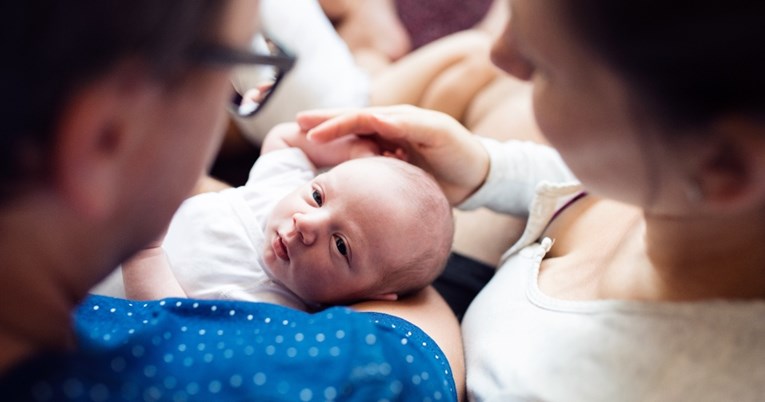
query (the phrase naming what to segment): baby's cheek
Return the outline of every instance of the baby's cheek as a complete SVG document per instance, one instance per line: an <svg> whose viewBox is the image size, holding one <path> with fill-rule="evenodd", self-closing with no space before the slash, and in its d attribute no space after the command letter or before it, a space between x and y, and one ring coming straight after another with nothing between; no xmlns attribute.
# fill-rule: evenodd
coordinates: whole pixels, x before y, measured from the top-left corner
<svg viewBox="0 0 765 402"><path fill-rule="evenodd" d="M331 302L343 298L343 296L349 289L348 284L344 281L337 278L333 278L332 275L325 273L315 277L315 279L308 284L311 288L311 292L314 298L323 302Z"/></svg>

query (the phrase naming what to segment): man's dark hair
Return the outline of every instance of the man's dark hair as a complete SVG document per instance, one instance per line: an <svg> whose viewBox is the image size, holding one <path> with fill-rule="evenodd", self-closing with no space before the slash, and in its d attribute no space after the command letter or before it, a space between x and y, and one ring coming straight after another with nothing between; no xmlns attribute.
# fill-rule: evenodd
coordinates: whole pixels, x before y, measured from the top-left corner
<svg viewBox="0 0 765 402"><path fill-rule="evenodd" d="M76 88L93 80L126 58L133 58L144 64L158 80L168 80L172 77L182 76L190 49L203 42L212 40L228 1L222 0L21 0L3 2L0 6L0 38L4 55L0 68L3 118L0 130L0 204L18 194L23 184L46 178L49 170L46 162L54 144L52 132L63 107Z"/></svg>

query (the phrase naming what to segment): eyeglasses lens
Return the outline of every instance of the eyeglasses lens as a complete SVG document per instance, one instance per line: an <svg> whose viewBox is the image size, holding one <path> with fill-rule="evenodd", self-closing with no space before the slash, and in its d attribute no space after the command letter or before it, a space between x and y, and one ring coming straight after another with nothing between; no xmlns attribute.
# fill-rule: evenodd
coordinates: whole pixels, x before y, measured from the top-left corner
<svg viewBox="0 0 765 402"><path fill-rule="evenodd" d="M251 116L257 112L275 89L276 85L283 75L283 71L277 66L258 64L236 66L232 80L235 92L232 101L232 107L234 112L240 116L244 117ZM271 43L263 40L254 42L254 47L257 53L267 56L280 56L280 51Z"/></svg>

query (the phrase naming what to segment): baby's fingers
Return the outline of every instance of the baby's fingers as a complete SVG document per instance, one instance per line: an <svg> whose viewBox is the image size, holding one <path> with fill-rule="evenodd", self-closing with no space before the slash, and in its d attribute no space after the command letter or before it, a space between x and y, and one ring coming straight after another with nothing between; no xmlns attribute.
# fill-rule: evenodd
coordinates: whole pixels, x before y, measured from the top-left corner
<svg viewBox="0 0 765 402"><path fill-rule="evenodd" d="M379 146L375 143L371 141L365 140L360 140L353 144L350 150L350 159L362 158L367 157L379 156L383 154L383 152Z"/></svg>

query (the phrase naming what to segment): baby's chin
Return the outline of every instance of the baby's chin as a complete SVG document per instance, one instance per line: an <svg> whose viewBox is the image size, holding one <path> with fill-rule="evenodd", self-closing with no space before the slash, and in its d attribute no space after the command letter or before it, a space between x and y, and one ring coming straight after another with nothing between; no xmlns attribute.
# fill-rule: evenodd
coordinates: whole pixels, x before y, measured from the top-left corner
<svg viewBox="0 0 765 402"><path fill-rule="evenodd" d="M267 276L273 281L281 285L290 288L286 284L290 281L285 282L286 276L290 268L289 263L283 260L278 257L273 249L268 245L266 245L263 250L262 257L263 269Z"/></svg>

